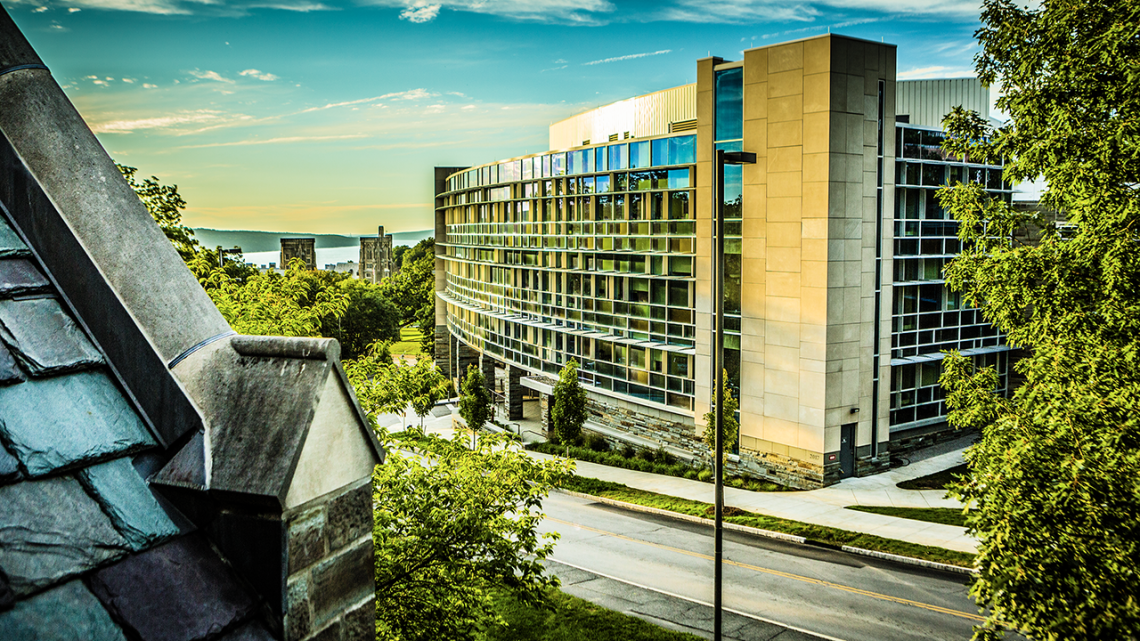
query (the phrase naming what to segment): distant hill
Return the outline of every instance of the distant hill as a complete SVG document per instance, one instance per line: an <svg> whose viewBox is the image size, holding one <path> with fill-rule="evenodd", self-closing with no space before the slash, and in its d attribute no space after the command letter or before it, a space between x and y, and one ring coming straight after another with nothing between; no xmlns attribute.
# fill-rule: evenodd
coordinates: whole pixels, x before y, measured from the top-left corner
<svg viewBox="0 0 1140 641"><path fill-rule="evenodd" d="M360 235L349 235L292 233L234 230L220 230L201 228L194 228L195 236L203 246L212 248L220 245L227 248L238 246L247 254L257 252L278 251L281 238L311 237L316 239L316 249L323 249L359 246ZM393 244L412 246L424 239L434 235L434 230L420 230L416 231L393 233Z"/></svg>

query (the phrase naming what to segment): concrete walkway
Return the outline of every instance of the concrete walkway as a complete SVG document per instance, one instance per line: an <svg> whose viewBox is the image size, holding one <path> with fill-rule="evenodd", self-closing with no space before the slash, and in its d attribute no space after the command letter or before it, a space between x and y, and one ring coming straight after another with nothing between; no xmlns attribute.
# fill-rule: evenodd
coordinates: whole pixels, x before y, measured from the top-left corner
<svg viewBox="0 0 1140 641"><path fill-rule="evenodd" d="M877 475L846 479L830 487L810 491L758 492L725 487L725 505L765 515L969 553L977 553L977 540L966 534L964 528L844 509L854 505L909 507L936 507L959 508L960 504L940 490L922 491L898 489L897 483L924 476L962 464L964 445L960 448ZM578 475L622 484L637 489L709 503L714 501L714 489L711 483L637 471L580 461L576 461ZM428 416L423 423L426 431L448 438L455 432L451 415L438 410L439 416ZM522 422L524 437L529 435L527 430L534 418L528 417ZM534 458L551 459L549 455L528 451Z"/></svg>

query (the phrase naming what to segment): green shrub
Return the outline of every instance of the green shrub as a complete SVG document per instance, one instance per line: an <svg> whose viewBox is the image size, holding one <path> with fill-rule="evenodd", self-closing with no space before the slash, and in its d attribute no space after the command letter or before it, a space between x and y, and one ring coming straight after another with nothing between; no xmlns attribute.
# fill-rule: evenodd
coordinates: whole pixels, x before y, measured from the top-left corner
<svg viewBox="0 0 1140 641"><path fill-rule="evenodd" d="M699 471L697 476L698 480L705 482L711 482L713 475L713 471L707 468L704 468Z"/></svg>
<svg viewBox="0 0 1140 641"><path fill-rule="evenodd" d="M621 452L621 456L627 459L633 458L636 454L636 450L630 445L627 444L622 446Z"/></svg>
<svg viewBox="0 0 1140 641"><path fill-rule="evenodd" d="M609 444L604 437L599 434L591 433L585 436L585 446L589 449L596 452L608 452L610 448Z"/></svg>

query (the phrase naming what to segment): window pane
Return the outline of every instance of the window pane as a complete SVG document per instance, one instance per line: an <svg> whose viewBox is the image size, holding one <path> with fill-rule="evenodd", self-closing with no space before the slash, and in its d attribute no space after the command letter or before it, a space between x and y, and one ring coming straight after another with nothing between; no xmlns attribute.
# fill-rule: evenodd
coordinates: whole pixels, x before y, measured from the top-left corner
<svg viewBox="0 0 1140 641"><path fill-rule="evenodd" d="M743 107L743 67L716 72L715 84L716 88L716 122L715 141L742 139Z"/></svg>
<svg viewBox="0 0 1140 641"><path fill-rule="evenodd" d="M633 143L629 143L629 168L634 169L650 167L650 146L648 141L643 142Z"/></svg>
<svg viewBox="0 0 1140 641"><path fill-rule="evenodd" d="M683 136L669 139L669 164L675 165L680 164L690 164L695 162L695 154L696 136Z"/></svg>

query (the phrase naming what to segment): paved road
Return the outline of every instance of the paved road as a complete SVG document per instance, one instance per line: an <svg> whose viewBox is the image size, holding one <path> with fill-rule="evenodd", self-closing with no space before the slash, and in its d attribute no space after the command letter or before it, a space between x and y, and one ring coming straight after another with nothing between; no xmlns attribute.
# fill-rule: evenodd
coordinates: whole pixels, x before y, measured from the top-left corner
<svg viewBox="0 0 1140 641"><path fill-rule="evenodd" d="M725 531L724 607L844 641L883 641L925 639L969 640L973 625L982 620L968 596L965 577L882 562L822 548L781 542ZM712 603L712 528L630 511L555 492L544 503L546 517L541 529L562 534L552 559L612 578L694 600ZM684 624L684 612L673 618Z"/></svg>

